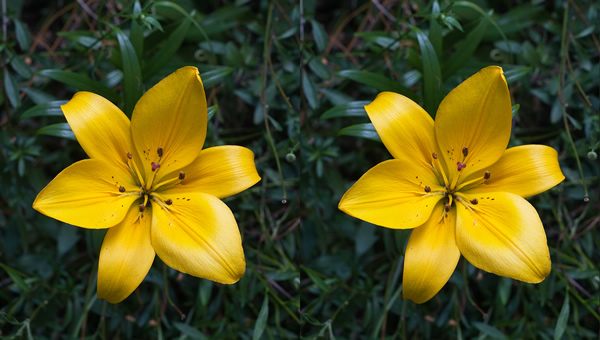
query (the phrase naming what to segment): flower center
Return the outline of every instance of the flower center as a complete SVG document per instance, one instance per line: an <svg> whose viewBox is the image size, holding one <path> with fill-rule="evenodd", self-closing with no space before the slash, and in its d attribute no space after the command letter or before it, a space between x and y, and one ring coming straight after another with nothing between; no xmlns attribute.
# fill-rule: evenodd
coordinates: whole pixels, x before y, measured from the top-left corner
<svg viewBox="0 0 600 340"><path fill-rule="evenodd" d="M477 198L470 199L461 192L473 187L481 185L491 178L490 172L486 171L482 177L479 177L466 181L460 179L464 169L467 167L465 160L469 153L469 149L465 146L462 150L463 157L461 161L456 162L458 174L450 182L438 158L438 154L435 152L432 153L432 158L430 162L431 167L437 178L439 183L443 190L432 191L432 187L425 185L423 189L425 193L422 195L443 195L446 202L444 205L444 217L451 209L453 201L457 201L472 209L479 203Z"/></svg>
<svg viewBox="0 0 600 340"><path fill-rule="evenodd" d="M148 178L144 179L131 152L127 152L127 167L131 175L136 181L138 188L129 191L123 186L119 186L118 191L120 196L124 196L139 195L142 202L139 205L139 213L141 217L150 201L154 202L164 209L170 210L169 206L173 205L173 200L169 198L165 199L157 190L160 188L164 190L180 184L184 180L186 176L184 172L180 170L179 174L170 178L162 178L156 182L157 174L160 171L162 158L166 151L160 146L157 150L157 156L154 160L150 161L151 174Z"/></svg>

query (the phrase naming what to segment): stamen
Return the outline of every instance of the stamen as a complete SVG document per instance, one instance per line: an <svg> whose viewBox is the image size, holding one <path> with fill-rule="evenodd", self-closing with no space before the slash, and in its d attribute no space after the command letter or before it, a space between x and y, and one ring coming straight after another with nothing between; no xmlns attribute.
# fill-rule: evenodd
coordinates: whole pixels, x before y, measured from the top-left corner
<svg viewBox="0 0 600 340"><path fill-rule="evenodd" d="M434 153L433 151L432 156L434 159L438 159L438 155L435 151Z"/></svg>
<svg viewBox="0 0 600 340"><path fill-rule="evenodd" d="M160 164L154 163L156 162L151 162L151 167L153 172L156 171L159 167L160 169Z"/></svg>
<svg viewBox="0 0 600 340"><path fill-rule="evenodd" d="M443 181L445 187L449 183L446 176L442 166L441 165L437 159L438 159L438 154L435 152L432 153L433 160L431 163L432 168L438 179L438 180ZM436 164L436 162L440 169L440 170L437 169Z"/></svg>
<svg viewBox="0 0 600 340"><path fill-rule="evenodd" d="M457 162L457 169L459 172L463 170L465 167L466 169L466 164L459 162Z"/></svg>
<svg viewBox="0 0 600 340"><path fill-rule="evenodd" d="M119 192L124 193L126 191L125 187L121 186L119 188Z"/></svg>
<svg viewBox="0 0 600 340"><path fill-rule="evenodd" d="M425 186L424 191L427 193L431 192L431 188L429 186Z"/></svg>
<svg viewBox="0 0 600 340"><path fill-rule="evenodd" d="M170 205L173 203L172 199L167 199L165 202L165 204Z"/></svg>
<svg viewBox="0 0 600 340"><path fill-rule="evenodd" d="M468 149L467 147L463 147L462 152L464 157L467 157L468 153Z"/></svg>
<svg viewBox="0 0 600 340"><path fill-rule="evenodd" d="M445 204L444 207L445 212L449 212L451 209L451 205L449 204Z"/></svg>
<svg viewBox="0 0 600 340"><path fill-rule="evenodd" d="M146 208L144 204L140 204L139 207L139 212L144 212Z"/></svg>
<svg viewBox="0 0 600 340"><path fill-rule="evenodd" d="M478 204L478 200L475 198L469 201L474 205L477 205Z"/></svg>
<svg viewBox="0 0 600 340"><path fill-rule="evenodd" d="M489 171L486 171L484 175L484 180L486 180L490 179L491 175Z"/></svg>
<svg viewBox="0 0 600 340"><path fill-rule="evenodd" d="M162 147L160 147L157 149L157 153L159 157L162 157L163 155L163 151L164 151Z"/></svg>
<svg viewBox="0 0 600 340"><path fill-rule="evenodd" d="M127 158L131 160L133 155L131 155L133 154L128 152L127 154Z"/></svg>
<svg viewBox="0 0 600 340"><path fill-rule="evenodd" d="M185 179L185 174L182 170L179 174L179 179L181 180Z"/></svg>

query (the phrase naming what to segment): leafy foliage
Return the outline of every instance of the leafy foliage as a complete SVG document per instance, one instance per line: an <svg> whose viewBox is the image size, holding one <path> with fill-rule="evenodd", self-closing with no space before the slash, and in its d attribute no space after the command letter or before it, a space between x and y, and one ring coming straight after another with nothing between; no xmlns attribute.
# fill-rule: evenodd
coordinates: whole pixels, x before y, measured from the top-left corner
<svg viewBox="0 0 600 340"><path fill-rule="evenodd" d="M430 2L277 0L204 2L182 1L65 1L9 0L2 16L0 122L0 338L282 339L311 338L340 339L400 338L585 339L598 337L600 286L599 182L600 106L598 22L600 4L592 1L436 1ZM45 217L30 208L36 194L61 170L85 156L59 109L76 91L85 90L103 95L130 115L138 98L159 80L185 64L199 68L211 113L206 145L237 144L253 149L261 181L251 189L225 200L239 223L248 267L245 276L235 285L227 286L180 274L156 260L146 279L130 297L116 306L96 298L96 276L99 250L105 231L80 229ZM553 266L551 276L536 286L484 273L462 260L450 281L435 298L421 306L402 299L403 252L411 231L384 229L347 216L336 208L342 194L368 169L389 157L362 107L382 91L395 91L415 100L433 116L442 98L465 78L492 63L503 67L512 94L514 123L511 146L534 143L555 147L566 180L554 189L530 199L545 225Z"/></svg>

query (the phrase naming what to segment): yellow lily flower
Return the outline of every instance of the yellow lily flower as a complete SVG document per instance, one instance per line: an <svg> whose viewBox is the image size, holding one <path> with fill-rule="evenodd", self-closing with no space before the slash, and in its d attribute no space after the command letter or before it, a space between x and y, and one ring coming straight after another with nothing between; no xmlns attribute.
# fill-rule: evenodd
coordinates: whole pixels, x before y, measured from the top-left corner
<svg viewBox="0 0 600 340"><path fill-rule="evenodd" d="M156 253L164 263L180 272L226 284L236 283L245 274L245 261L239 229L231 211L220 199L243 191L259 181L252 151L241 146L218 146L202 150L207 130L207 105L203 84L195 67L183 67L167 77L146 92L135 106L131 122L120 109L103 97L87 92L79 92L66 104L61 107L68 122L81 146L90 158L74 163L56 176L39 194L33 204L34 209L50 217L79 227L93 229L108 228L100 253L97 284L97 296L115 304L122 301L136 289L149 271Z"/></svg>
<svg viewBox="0 0 600 340"><path fill-rule="evenodd" d="M524 198L538 194L560 183L564 178L559 167L556 150L540 145L517 146L506 150L511 132L511 102L507 85L501 67L490 66L473 75L449 93L440 104L435 121L418 105L404 96L388 92L381 93L365 108L377 132L394 159L382 162L365 173L345 194L339 204L339 209L352 216L374 224L393 229L413 229L406 247L403 284L403 296L419 304L428 301L443 287L453 273L461 254L473 265L488 272L530 283L539 283L550 273L551 263L544 229L536 210Z"/></svg>

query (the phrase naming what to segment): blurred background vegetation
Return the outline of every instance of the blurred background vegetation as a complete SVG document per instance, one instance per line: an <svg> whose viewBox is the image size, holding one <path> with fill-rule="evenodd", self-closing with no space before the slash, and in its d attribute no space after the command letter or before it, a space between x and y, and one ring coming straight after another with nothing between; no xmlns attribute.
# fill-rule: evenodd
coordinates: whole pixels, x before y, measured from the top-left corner
<svg viewBox="0 0 600 340"><path fill-rule="evenodd" d="M595 339L599 337L600 245L600 165L597 159L600 139L600 26L600 4L596 1L366 1L267 0L249 1L2 0L1 42L0 149L0 337L46 339L320 339ZM35 196L55 175L71 163L87 157L76 142L59 108L79 89L103 95L130 114L141 93L184 64L199 67L212 115L205 145L236 144L253 149L262 181L247 191L225 200L236 216L242 235L248 268L242 280L231 287L177 273L157 260L139 289L122 303L115 305L96 299L95 282L100 245L105 231L80 229L45 217L30 208ZM341 196L367 169L391 157L379 140L362 107L384 89L401 93L417 101L433 116L441 99L454 87L481 68L491 64L503 66L512 96L514 120L511 145L544 144L556 148L565 181L551 190L530 199L546 228L553 266L551 276L536 286L488 274L461 260L454 275L438 295L422 306L401 299L403 254L410 231L388 230L347 216L336 208Z"/></svg>

